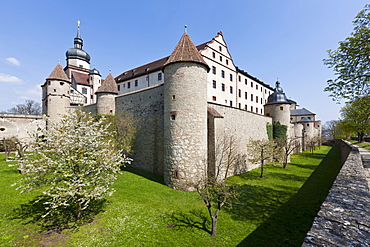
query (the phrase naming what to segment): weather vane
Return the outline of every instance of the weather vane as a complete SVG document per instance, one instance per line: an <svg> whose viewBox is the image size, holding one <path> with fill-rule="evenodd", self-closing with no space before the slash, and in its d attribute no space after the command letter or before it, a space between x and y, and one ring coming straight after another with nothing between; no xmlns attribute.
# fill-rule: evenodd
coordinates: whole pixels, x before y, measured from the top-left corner
<svg viewBox="0 0 370 247"><path fill-rule="evenodd" d="M78 28L80 28L80 21L78 19L77 24L78 22Z"/></svg>
<svg viewBox="0 0 370 247"><path fill-rule="evenodd" d="M187 33L187 25L185 25L184 28L184 32Z"/></svg>

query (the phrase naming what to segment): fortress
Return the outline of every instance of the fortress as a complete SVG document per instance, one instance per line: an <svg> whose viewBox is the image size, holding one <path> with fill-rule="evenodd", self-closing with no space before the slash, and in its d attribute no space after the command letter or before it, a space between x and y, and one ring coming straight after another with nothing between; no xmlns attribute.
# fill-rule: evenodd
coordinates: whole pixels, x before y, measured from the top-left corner
<svg viewBox="0 0 370 247"><path fill-rule="evenodd" d="M246 147L250 140L268 139L266 125L278 122L288 127L288 137L303 140L302 136L321 138L321 122L315 119L315 114L304 108L300 109L295 101L288 99L277 81L274 89L236 66L230 54L222 33L220 32L208 42L195 46L185 31L171 55L158 60L126 71L115 77L110 74L104 80L96 68L90 68L90 56L84 49L79 27L74 42L74 47L66 52L66 64L65 68L58 64L42 86L42 111L54 121L59 121L61 117L79 106L93 114L115 114L121 112L129 112L136 120L137 135L133 155L133 166L139 169L162 175L167 185L172 188L182 190L192 190L194 185L206 176L225 173L226 165L220 157L220 146L226 140L232 140L236 148L238 163L229 170L229 175L239 174L256 167L247 161ZM3 123L7 121L3 116Z"/></svg>

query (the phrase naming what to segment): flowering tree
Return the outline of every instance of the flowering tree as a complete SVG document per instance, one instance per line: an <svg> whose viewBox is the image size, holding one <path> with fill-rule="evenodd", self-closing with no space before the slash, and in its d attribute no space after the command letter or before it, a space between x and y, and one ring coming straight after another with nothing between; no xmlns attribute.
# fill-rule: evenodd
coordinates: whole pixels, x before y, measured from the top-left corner
<svg viewBox="0 0 370 247"><path fill-rule="evenodd" d="M24 175L19 182L17 188L23 192L31 190L42 186L43 194L40 199L44 200L45 210L43 217L52 216L67 208L73 208L76 221L80 221L83 211L88 208L91 202L102 199L113 194L114 189L110 188L116 178L116 174L120 172L120 166L131 161L114 148L111 139L112 134L108 130L108 126L103 124L104 118L97 121L90 114L78 111L64 117L59 123L49 125L47 130L43 130L43 138L36 139L35 154L31 157L23 160L20 164L20 168Z"/></svg>

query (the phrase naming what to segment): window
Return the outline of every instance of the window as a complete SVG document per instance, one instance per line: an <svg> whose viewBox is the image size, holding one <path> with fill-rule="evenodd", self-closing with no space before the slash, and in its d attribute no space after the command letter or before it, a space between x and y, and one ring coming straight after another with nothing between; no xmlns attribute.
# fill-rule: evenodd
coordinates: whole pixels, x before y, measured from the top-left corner
<svg viewBox="0 0 370 247"><path fill-rule="evenodd" d="M226 61L226 65L230 64L227 62L229 62L227 58Z"/></svg>
<svg viewBox="0 0 370 247"><path fill-rule="evenodd" d="M261 92L263 92L263 88L261 86Z"/></svg>
<svg viewBox="0 0 370 247"><path fill-rule="evenodd" d="M241 90L239 88L238 92L238 96L241 97ZM239 108L240 108L240 107L239 106Z"/></svg>
<svg viewBox="0 0 370 247"><path fill-rule="evenodd" d="M258 96L256 96L256 101L258 104Z"/></svg>
<svg viewBox="0 0 370 247"><path fill-rule="evenodd" d="M253 87L253 81L251 81L251 87Z"/></svg>
<svg viewBox="0 0 370 247"><path fill-rule="evenodd" d="M158 73L158 80L162 80L162 73Z"/></svg>
<svg viewBox="0 0 370 247"><path fill-rule="evenodd" d="M232 107L233 106L233 102L231 100L230 102L230 107Z"/></svg>
<svg viewBox="0 0 370 247"><path fill-rule="evenodd" d="M253 94L251 94L251 101L253 101Z"/></svg>
<svg viewBox="0 0 370 247"><path fill-rule="evenodd" d="M261 114L263 114L263 110L261 108Z"/></svg>
<svg viewBox="0 0 370 247"><path fill-rule="evenodd" d="M118 91L120 91L120 85L118 85Z"/></svg>
<svg viewBox="0 0 370 247"><path fill-rule="evenodd" d="M231 95L233 92L233 88L234 87L230 86L230 91Z"/></svg>
<svg viewBox="0 0 370 247"><path fill-rule="evenodd" d="M283 107L281 105L280 110L283 110Z"/></svg>
<svg viewBox="0 0 370 247"><path fill-rule="evenodd" d="M241 107L241 103L239 103L238 106L239 110Z"/></svg>
<svg viewBox="0 0 370 247"><path fill-rule="evenodd" d="M230 81L234 80L233 79L233 75L231 73L230 75Z"/></svg>
<svg viewBox="0 0 370 247"><path fill-rule="evenodd" d="M213 88L216 88L216 82L217 81L213 80Z"/></svg>
<svg viewBox="0 0 370 247"><path fill-rule="evenodd" d="M125 88L125 85L127 84L123 84L123 88Z"/></svg>
<svg viewBox="0 0 370 247"><path fill-rule="evenodd" d="M212 52L212 57L215 58L216 57L215 52Z"/></svg>
<svg viewBox="0 0 370 247"><path fill-rule="evenodd" d="M256 106L256 112L258 115L258 108Z"/></svg>
<svg viewBox="0 0 370 247"><path fill-rule="evenodd" d="M216 74L216 67L214 66L212 66L212 73L215 74Z"/></svg>
<svg viewBox="0 0 370 247"><path fill-rule="evenodd" d="M131 86L131 82L128 82L127 84L127 88L130 88Z"/></svg>
<svg viewBox="0 0 370 247"><path fill-rule="evenodd" d="M258 90L258 84L256 84L256 90Z"/></svg>
<svg viewBox="0 0 370 247"><path fill-rule="evenodd" d="M221 52L222 51L222 47L220 45L219 47L219 51Z"/></svg>
<svg viewBox="0 0 370 247"><path fill-rule="evenodd" d="M222 91L225 91L225 84L222 84Z"/></svg>
<svg viewBox="0 0 370 247"><path fill-rule="evenodd" d="M87 94L87 88L82 88L82 94Z"/></svg>
<svg viewBox="0 0 370 247"><path fill-rule="evenodd" d="M261 104L263 104L263 99L261 97Z"/></svg>
<svg viewBox="0 0 370 247"><path fill-rule="evenodd" d="M222 62L222 56L220 56L220 62Z"/></svg>
<svg viewBox="0 0 370 247"><path fill-rule="evenodd" d="M174 121L175 119L176 121L176 113L178 112L174 111L171 111L170 114L170 119Z"/></svg>
<svg viewBox="0 0 370 247"><path fill-rule="evenodd" d="M253 112L253 106L251 106L251 112Z"/></svg>
<svg viewBox="0 0 370 247"><path fill-rule="evenodd" d="M247 79L245 79L245 85L247 85Z"/></svg>
<svg viewBox="0 0 370 247"><path fill-rule="evenodd" d="M247 110L247 106L246 104L244 109Z"/></svg>
<svg viewBox="0 0 370 247"><path fill-rule="evenodd" d="M212 96L212 100L215 101L216 101L216 96Z"/></svg>
<svg viewBox="0 0 370 247"><path fill-rule="evenodd" d="M238 79L238 81L241 82L241 76L239 74Z"/></svg>
<svg viewBox="0 0 370 247"><path fill-rule="evenodd" d="M247 92L245 92L245 99L247 99Z"/></svg>
<svg viewBox="0 0 370 247"><path fill-rule="evenodd" d="M138 80L135 80L135 87L139 86L138 85Z"/></svg>
<svg viewBox="0 0 370 247"><path fill-rule="evenodd" d="M225 78L225 71L222 70L221 73L222 78Z"/></svg>

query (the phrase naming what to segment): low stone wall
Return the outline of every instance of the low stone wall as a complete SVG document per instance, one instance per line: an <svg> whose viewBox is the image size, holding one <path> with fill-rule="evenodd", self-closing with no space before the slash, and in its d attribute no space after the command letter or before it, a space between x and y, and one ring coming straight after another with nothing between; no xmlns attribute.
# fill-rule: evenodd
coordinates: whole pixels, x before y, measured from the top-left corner
<svg viewBox="0 0 370 247"><path fill-rule="evenodd" d="M370 246L370 197L369 188L360 154L357 148L353 147L349 142L340 141L335 143L341 147L342 160L344 160L344 164L335 181L314 221L312 226L306 237L302 246Z"/></svg>

